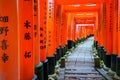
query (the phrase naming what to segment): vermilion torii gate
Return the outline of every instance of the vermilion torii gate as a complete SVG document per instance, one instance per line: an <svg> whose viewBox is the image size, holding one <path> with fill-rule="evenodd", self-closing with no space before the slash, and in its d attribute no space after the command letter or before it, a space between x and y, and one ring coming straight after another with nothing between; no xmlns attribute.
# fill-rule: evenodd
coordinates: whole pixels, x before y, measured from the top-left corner
<svg viewBox="0 0 120 80"><path fill-rule="evenodd" d="M38 78L36 79L40 80L44 80L48 79L48 75L50 75L54 73L55 67L56 62L62 57L63 57L68 49L70 49L75 46L77 39L81 39L85 38L91 34L93 29L94 33L95 43L100 55L99 54L100 57L104 62L106 66L117 72L117 73L120 77L120 21L120 0L1 0L0 3L0 80L31 80L34 76L34 74L36 74ZM85 23L90 24L94 24L94 27L82 25L75 26L78 24L83 24ZM90 22L86 20L93 20L93 22ZM94 15L89 15L92 13Z"/></svg>

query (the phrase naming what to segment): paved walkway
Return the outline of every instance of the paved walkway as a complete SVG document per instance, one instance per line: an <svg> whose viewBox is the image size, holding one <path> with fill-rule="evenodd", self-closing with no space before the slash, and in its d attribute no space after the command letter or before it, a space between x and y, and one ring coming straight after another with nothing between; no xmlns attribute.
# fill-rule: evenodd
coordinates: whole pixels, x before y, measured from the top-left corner
<svg viewBox="0 0 120 80"><path fill-rule="evenodd" d="M80 44L73 52L72 50L72 54L66 59L66 66L64 72L64 80L104 80L104 78L95 70L94 65L94 61L93 57L92 48L93 40L94 40L92 36L91 38L87 39L84 43ZM60 79L59 77L59 80L63 80L62 78Z"/></svg>

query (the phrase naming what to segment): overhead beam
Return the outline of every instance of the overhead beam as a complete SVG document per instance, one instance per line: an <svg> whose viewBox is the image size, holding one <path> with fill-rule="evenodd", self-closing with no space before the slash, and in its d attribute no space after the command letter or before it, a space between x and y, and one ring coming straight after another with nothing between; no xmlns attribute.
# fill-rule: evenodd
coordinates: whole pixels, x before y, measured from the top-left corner
<svg viewBox="0 0 120 80"><path fill-rule="evenodd" d="M83 4L80 6L76 7L72 5L63 5L63 10L67 12L84 12L88 11L86 12L95 11L99 11L101 7L101 5L100 4L96 4L96 6L92 6L88 7L90 6L85 6L85 3L83 6Z"/></svg>
<svg viewBox="0 0 120 80"><path fill-rule="evenodd" d="M94 3L99 3L108 2L108 0L55 0L55 4L60 5L64 5L77 4L81 4Z"/></svg>
<svg viewBox="0 0 120 80"><path fill-rule="evenodd" d="M65 10L64 12L69 12L73 13L78 12L98 12L100 11L96 9L94 10L89 10L85 9L87 10L71 10L73 11L69 10Z"/></svg>

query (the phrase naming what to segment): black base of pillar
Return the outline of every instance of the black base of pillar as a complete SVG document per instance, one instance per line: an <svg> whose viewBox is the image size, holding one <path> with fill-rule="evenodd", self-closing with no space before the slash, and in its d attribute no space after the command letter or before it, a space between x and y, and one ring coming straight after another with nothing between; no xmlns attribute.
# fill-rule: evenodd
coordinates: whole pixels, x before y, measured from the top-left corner
<svg viewBox="0 0 120 80"><path fill-rule="evenodd" d="M54 54L55 58L55 66L57 63L57 52Z"/></svg>
<svg viewBox="0 0 120 80"><path fill-rule="evenodd" d="M98 49L98 55L102 61L103 57L104 56L102 56L104 51L103 48L103 46L99 46Z"/></svg>
<svg viewBox="0 0 120 80"><path fill-rule="evenodd" d="M67 54L66 53L66 49L67 48L63 47L63 55Z"/></svg>
<svg viewBox="0 0 120 80"><path fill-rule="evenodd" d="M35 67L35 73L37 76L37 80L44 80L44 72L43 63L41 63Z"/></svg>
<svg viewBox="0 0 120 80"><path fill-rule="evenodd" d="M106 51L102 45L101 49L101 53L100 57L101 55L101 60L103 60L105 62Z"/></svg>
<svg viewBox="0 0 120 80"><path fill-rule="evenodd" d="M61 50L59 46L57 49L56 55L57 53L57 59L58 61L61 57Z"/></svg>
<svg viewBox="0 0 120 80"><path fill-rule="evenodd" d="M106 67L110 68L111 66L111 55L107 55L106 53L105 58L105 63Z"/></svg>
<svg viewBox="0 0 120 80"><path fill-rule="evenodd" d="M120 57L117 57L116 62L116 72L119 77L120 75Z"/></svg>
<svg viewBox="0 0 120 80"><path fill-rule="evenodd" d="M117 55L116 54L112 54L111 57L111 69L112 71L116 71L116 59Z"/></svg>
<svg viewBox="0 0 120 80"><path fill-rule="evenodd" d="M66 43L65 48L65 52L69 51L68 50L68 45Z"/></svg>
<svg viewBox="0 0 120 80"><path fill-rule="evenodd" d="M84 40L84 38L82 38L81 41L82 43Z"/></svg>
<svg viewBox="0 0 120 80"><path fill-rule="evenodd" d="M102 55L102 60L103 60L105 64L106 60L106 52L105 48L103 48L102 53L101 57Z"/></svg>
<svg viewBox="0 0 120 80"><path fill-rule="evenodd" d="M64 55L64 47L60 47L61 55L62 58Z"/></svg>
<svg viewBox="0 0 120 80"><path fill-rule="evenodd" d="M73 47L75 47L76 43L77 42L73 42Z"/></svg>
<svg viewBox="0 0 120 80"><path fill-rule="evenodd" d="M48 75L54 74L55 68L55 56L50 56L52 57L47 57L48 61Z"/></svg>
<svg viewBox="0 0 120 80"><path fill-rule="evenodd" d="M57 48L57 60L58 60L62 57L64 56L65 52L64 51L64 47L60 46Z"/></svg>
<svg viewBox="0 0 120 80"><path fill-rule="evenodd" d="M97 50L98 50L98 41L94 41L94 45Z"/></svg>
<svg viewBox="0 0 120 80"><path fill-rule="evenodd" d="M47 59L44 63L43 61L44 73L44 80L48 80L48 61Z"/></svg>
<svg viewBox="0 0 120 80"><path fill-rule="evenodd" d="M77 44L82 42L81 41L80 39L77 39Z"/></svg>
<svg viewBox="0 0 120 80"><path fill-rule="evenodd" d="M71 49L73 46L73 41L72 40L68 40L68 49Z"/></svg>
<svg viewBox="0 0 120 80"><path fill-rule="evenodd" d="M75 43L75 48L78 43L78 40L76 40Z"/></svg>

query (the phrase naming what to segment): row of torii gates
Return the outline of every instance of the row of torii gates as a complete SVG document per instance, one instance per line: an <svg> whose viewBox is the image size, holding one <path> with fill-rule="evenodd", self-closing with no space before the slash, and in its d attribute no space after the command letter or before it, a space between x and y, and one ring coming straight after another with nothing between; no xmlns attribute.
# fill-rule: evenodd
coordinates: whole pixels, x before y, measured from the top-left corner
<svg viewBox="0 0 120 80"><path fill-rule="evenodd" d="M67 49L71 49L76 43L77 42L85 39L90 36L94 34L95 42L94 40L95 45L99 52L101 52L101 56L104 60L106 66L117 72L118 75L120 75L120 0L0 0L0 80L31 80L33 79L35 74L37 75L37 80L47 80L49 75L53 74L54 72L56 61L60 59L61 57L65 55Z"/></svg>

